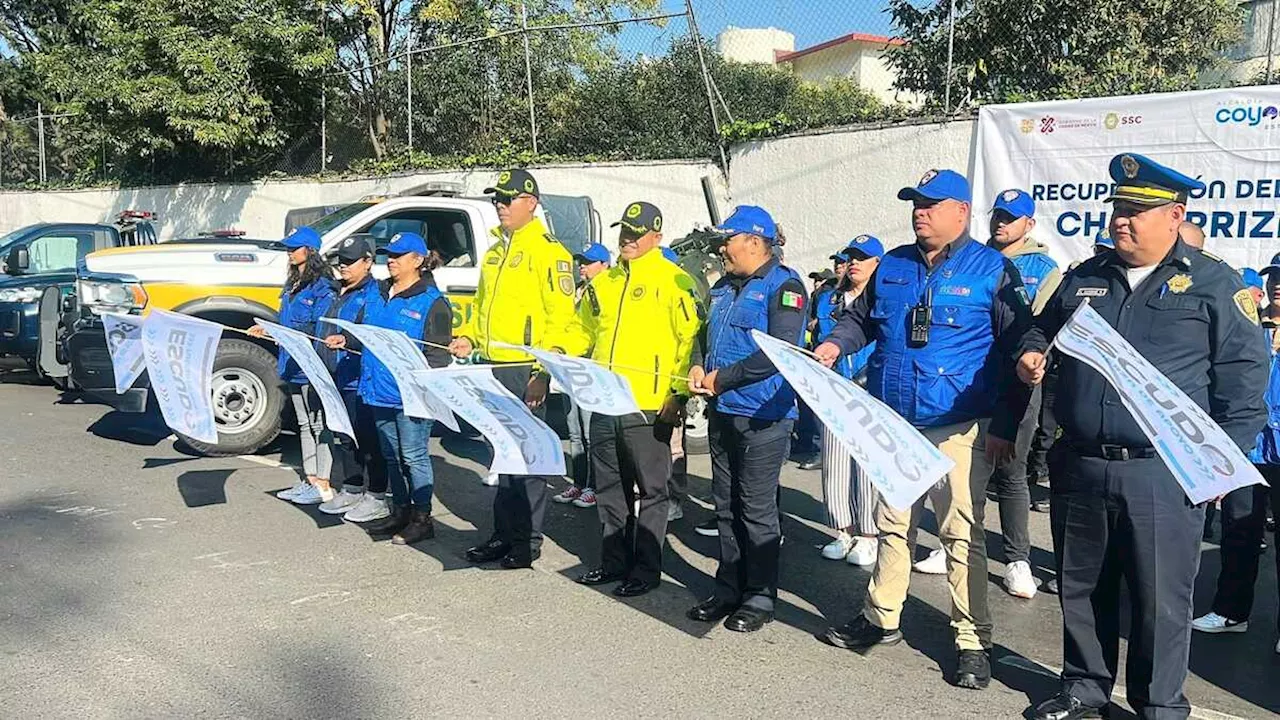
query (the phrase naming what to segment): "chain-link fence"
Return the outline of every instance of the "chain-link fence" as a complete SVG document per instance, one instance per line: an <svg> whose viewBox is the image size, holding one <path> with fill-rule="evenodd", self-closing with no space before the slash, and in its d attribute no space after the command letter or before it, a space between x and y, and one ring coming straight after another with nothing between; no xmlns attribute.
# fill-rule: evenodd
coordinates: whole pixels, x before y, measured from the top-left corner
<svg viewBox="0 0 1280 720"><path fill-rule="evenodd" d="M1276 0L1209 0L1176 6L1163 0L1075 0L1071 2L1013 3L991 0L482 0L380 1L332 4L316 21L334 51L326 68L310 74L253 78L285 89L261 142L217 145L173 130L173 137L139 148L124 122L42 106L28 115L0 122L0 186L118 181L147 183L334 172L373 174L418 168L503 165L560 159L597 160L722 156L725 145L736 141L816 128L913 117L942 119L970 114L981 104L1219 87L1275 81Z"/></svg>

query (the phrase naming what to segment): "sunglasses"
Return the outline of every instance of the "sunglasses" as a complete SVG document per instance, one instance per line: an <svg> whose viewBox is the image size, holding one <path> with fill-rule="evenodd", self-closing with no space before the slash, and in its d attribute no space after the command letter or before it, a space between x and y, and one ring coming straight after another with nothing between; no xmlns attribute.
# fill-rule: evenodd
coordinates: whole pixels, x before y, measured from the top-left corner
<svg viewBox="0 0 1280 720"><path fill-rule="evenodd" d="M524 193L513 196L504 196L496 194L491 197L491 202L495 207L500 206L508 206L517 200L533 196Z"/></svg>
<svg viewBox="0 0 1280 720"><path fill-rule="evenodd" d="M338 258L337 263L340 267L345 267L353 265L364 260L368 259L367 256L356 259Z"/></svg>

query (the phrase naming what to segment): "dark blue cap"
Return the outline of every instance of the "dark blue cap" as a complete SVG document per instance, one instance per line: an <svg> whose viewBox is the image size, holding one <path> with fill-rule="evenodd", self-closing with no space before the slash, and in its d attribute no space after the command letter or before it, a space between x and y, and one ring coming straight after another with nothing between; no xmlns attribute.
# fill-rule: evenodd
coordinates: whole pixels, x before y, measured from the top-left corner
<svg viewBox="0 0 1280 720"><path fill-rule="evenodd" d="M1121 201L1152 207L1176 202L1186 203L1190 192L1205 189L1204 183L1158 163L1142 155L1133 152L1114 156L1109 167L1110 176L1117 186L1115 191L1105 202Z"/></svg>
<svg viewBox="0 0 1280 720"><path fill-rule="evenodd" d="M380 254L399 255L412 252L421 255L426 255L428 251L426 242L422 236L411 232L405 232L394 235L388 245L378 251Z"/></svg>
<svg viewBox="0 0 1280 720"><path fill-rule="evenodd" d="M1094 247L1101 247L1110 249L1114 249L1114 242L1106 230L1104 230L1097 235L1094 242Z"/></svg>
<svg viewBox="0 0 1280 720"><path fill-rule="evenodd" d="M290 250L306 247L315 250L319 250L321 246L321 236L313 229L307 226L303 226L295 229L285 238L281 241L284 247Z"/></svg>
<svg viewBox="0 0 1280 720"><path fill-rule="evenodd" d="M842 252L851 259L882 258L885 252L882 242L874 236L863 234L854 238Z"/></svg>
<svg viewBox="0 0 1280 720"><path fill-rule="evenodd" d="M669 261L673 263L679 264L679 257L675 251L669 247L664 246L660 248L662 256Z"/></svg>
<svg viewBox="0 0 1280 720"><path fill-rule="evenodd" d="M771 242L776 242L776 224L768 212L757 206L743 205L735 208L733 214L714 230L722 235L729 236L740 234L748 234L760 236Z"/></svg>
<svg viewBox="0 0 1280 720"><path fill-rule="evenodd" d="M846 248L836 252L830 256L829 259L843 263L847 263L850 259Z"/></svg>
<svg viewBox="0 0 1280 720"><path fill-rule="evenodd" d="M1272 257L1269 264L1258 272L1263 275L1266 275L1270 273L1280 271L1280 253L1278 253Z"/></svg>
<svg viewBox="0 0 1280 720"><path fill-rule="evenodd" d="M948 200L971 203L972 195L968 181L964 176L952 170L938 170L934 169L924 174L916 186L903 188L899 191L897 196L899 200L911 200L924 199L937 201Z"/></svg>
<svg viewBox="0 0 1280 720"><path fill-rule="evenodd" d="M581 252L574 256L581 264L588 264L597 262L610 263L612 258L609 250L604 246L598 243L591 243Z"/></svg>
<svg viewBox="0 0 1280 720"><path fill-rule="evenodd" d="M1256 288L1265 291L1265 284L1262 277L1259 272L1251 268L1243 268L1240 270L1241 278L1246 286Z"/></svg>
<svg viewBox="0 0 1280 720"><path fill-rule="evenodd" d="M1008 189L998 195L993 205L992 212L1003 211L1015 219L1034 217L1035 209L1035 202L1029 194L1019 189Z"/></svg>

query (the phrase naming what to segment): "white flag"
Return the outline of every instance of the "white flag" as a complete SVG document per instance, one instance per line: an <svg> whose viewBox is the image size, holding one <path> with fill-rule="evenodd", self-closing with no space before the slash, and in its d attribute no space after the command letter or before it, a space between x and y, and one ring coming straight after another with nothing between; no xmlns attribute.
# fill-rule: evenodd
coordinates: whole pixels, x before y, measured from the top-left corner
<svg viewBox="0 0 1280 720"><path fill-rule="evenodd" d="M850 450L853 457L890 506L898 510L908 509L955 466L953 462L907 421L855 383L822 366L794 346L754 329L751 335L778 370L830 431Z"/></svg>
<svg viewBox="0 0 1280 720"><path fill-rule="evenodd" d="M108 350L112 362L116 393L122 394L131 388L134 383L146 368L142 340L143 317L108 313L102 314Z"/></svg>
<svg viewBox="0 0 1280 720"><path fill-rule="evenodd" d="M355 442L355 437L343 398L338 390L330 373L316 351L311 339L301 333L277 324L258 319L257 323L268 330L269 334L280 346L299 366L320 398L324 411L327 426L334 432L342 433Z"/></svg>
<svg viewBox="0 0 1280 720"><path fill-rule="evenodd" d="M1231 438L1210 418L1208 414L1145 359L1085 301L1059 332L1054 343L1059 349L1094 368L1116 389L1125 408L1131 413L1192 503L1199 504L1241 487L1265 483L1260 474Z"/></svg>
<svg viewBox="0 0 1280 720"><path fill-rule="evenodd" d="M218 443L218 435L211 402L211 379L217 348L222 332L222 326L185 315L154 309L148 315L142 326L142 340L146 365L151 385L167 425L176 432L202 442Z"/></svg>
<svg viewBox="0 0 1280 720"><path fill-rule="evenodd" d="M641 413L627 379L590 359L572 357L527 346L518 346L494 343L499 346L520 350L535 357L563 390L583 410L610 416L621 416ZM658 378L667 382L670 378Z"/></svg>
<svg viewBox="0 0 1280 720"><path fill-rule="evenodd" d="M559 438L554 431L530 412L522 399L518 399L503 387L486 367L460 369L437 369L416 373L416 379L429 393L445 403L468 422L490 442L494 449L494 458L490 472L514 475L542 475L563 476L566 471L563 449Z"/></svg>
<svg viewBox="0 0 1280 720"><path fill-rule="evenodd" d="M459 426L448 406L441 403L420 387L414 379L414 373L430 369L422 352L404 332L326 317L322 322L330 323L353 334L364 346L362 352L370 352L385 365L396 381L406 416L438 420L455 432L459 432Z"/></svg>

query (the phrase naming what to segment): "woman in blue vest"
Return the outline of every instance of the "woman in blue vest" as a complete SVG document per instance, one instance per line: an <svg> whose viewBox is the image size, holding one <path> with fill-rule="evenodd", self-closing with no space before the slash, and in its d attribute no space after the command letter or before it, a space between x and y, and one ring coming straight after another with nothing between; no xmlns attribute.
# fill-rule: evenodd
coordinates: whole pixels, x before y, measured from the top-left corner
<svg viewBox="0 0 1280 720"><path fill-rule="evenodd" d="M400 545L409 545L435 536L431 513L434 479L428 445L434 420L407 416L405 412L396 379L384 364L368 351L361 356L360 396L371 407L385 464L393 503L388 516L364 526L373 535L395 534L391 542ZM431 271L440 264L440 254L428 250L425 240L415 233L398 233L380 253L387 254L390 279L381 284L379 300L366 309L365 324L402 331L410 338L425 342L423 350L430 367L444 367L452 362L447 346L452 338L452 311L448 301L435 285Z"/></svg>
<svg viewBox="0 0 1280 720"><path fill-rule="evenodd" d="M332 499L334 494L329 483L332 464L333 434L327 429L320 398L297 363L281 348L278 352L278 374L287 386L297 417L305 480L277 494L279 498L306 505L318 504ZM320 255L321 238L316 231L308 227L299 227L281 242L288 251L289 266L285 285L280 298L279 324L310 336L317 334L317 321L324 315L333 299L332 273ZM263 337L267 334L259 325L249 329L250 336Z"/></svg>
<svg viewBox="0 0 1280 720"><path fill-rule="evenodd" d="M337 328L331 325L321 328L328 336L322 354L343 399L355 437L339 436L339 442L335 447L335 472L343 481L342 490L330 501L320 505L319 510L327 514L342 515L351 522L368 522L384 518L389 514L384 497L387 486L386 466L381 453L372 408L363 402L359 393L361 361L359 341L349 334L336 332ZM336 296L326 316L359 324L365 322L368 310L382 302L378 283L371 273L375 249L370 236L352 236L342 242L335 253L340 280L336 282Z"/></svg>

